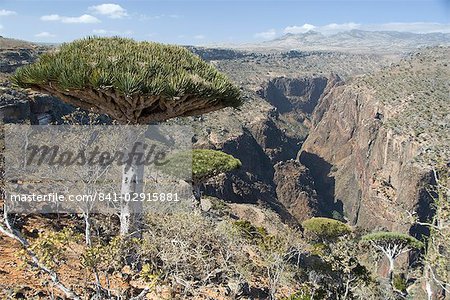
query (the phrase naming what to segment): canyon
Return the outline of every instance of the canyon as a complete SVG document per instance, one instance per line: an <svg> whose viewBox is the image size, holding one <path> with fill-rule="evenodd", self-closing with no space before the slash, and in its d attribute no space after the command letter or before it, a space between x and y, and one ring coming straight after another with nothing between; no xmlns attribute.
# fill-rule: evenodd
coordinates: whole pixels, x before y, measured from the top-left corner
<svg viewBox="0 0 450 300"><path fill-rule="evenodd" d="M313 216L328 216L368 229L385 229L420 234L426 229L418 227L411 227L399 217L406 212L417 213L423 221L432 213L426 187L432 182L430 164L416 162L423 145L411 135L389 127L390 121L403 112L391 116L393 109L377 97L375 88L361 81L370 74L394 71L396 65L414 64L417 68L426 69L427 63L416 57L373 55L348 53L295 51L276 53L253 53L236 50L210 49L190 47L192 51L209 61L240 84L246 101L240 110L226 109L222 111L172 122L192 125L195 135L193 139L197 148L219 149L242 160L242 169L212 179L203 186L204 193L234 203L248 203L270 208L278 213L285 222L297 226L300 222ZM4 122L29 122L33 124L44 124L56 121L75 109L50 96L12 89L6 81L0 88L0 116ZM2 60L1 71L5 77L19 66L34 61L45 48L22 45L18 47L4 47L0 54ZM433 49L428 55L443 65L448 63L448 57L443 54L448 48ZM448 129L448 121L443 128Z"/></svg>

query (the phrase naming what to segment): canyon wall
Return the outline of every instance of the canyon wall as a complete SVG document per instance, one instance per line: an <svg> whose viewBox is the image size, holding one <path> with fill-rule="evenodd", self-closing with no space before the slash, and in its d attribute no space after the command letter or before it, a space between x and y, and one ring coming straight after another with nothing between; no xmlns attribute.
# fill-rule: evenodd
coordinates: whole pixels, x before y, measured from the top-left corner
<svg viewBox="0 0 450 300"><path fill-rule="evenodd" d="M352 84L335 87L324 96L312 115L312 127L299 155L300 162L310 169L315 179L319 194L324 193L323 197L327 204L340 211L351 224L370 229L384 229L402 231L409 230L409 225L401 219L408 212L416 211L423 220L430 212L425 186L430 182L429 170L416 162L419 146L409 137L393 133L392 129L384 125L389 115L389 110L374 95L370 90L359 88ZM415 227L415 231L421 230Z"/></svg>

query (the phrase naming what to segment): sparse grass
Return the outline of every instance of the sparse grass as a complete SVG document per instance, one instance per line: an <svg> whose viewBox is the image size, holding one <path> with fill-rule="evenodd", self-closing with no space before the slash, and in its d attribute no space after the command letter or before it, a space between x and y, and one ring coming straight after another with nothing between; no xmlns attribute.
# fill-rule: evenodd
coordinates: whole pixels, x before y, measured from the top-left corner
<svg viewBox="0 0 450 300"><path fill-rule="evenodd" d="M450 69L447 65L450 63L449 48L443 47L424 49L421 53L413 54L399 63L376 74L359 78L355 81L356 85L365 86L375 91L375 98L387 107L389 114L384 123L385 127L391 129L394 133L408 136L422 145L418 161L437 161L450 157L450 76Z"/></svg>

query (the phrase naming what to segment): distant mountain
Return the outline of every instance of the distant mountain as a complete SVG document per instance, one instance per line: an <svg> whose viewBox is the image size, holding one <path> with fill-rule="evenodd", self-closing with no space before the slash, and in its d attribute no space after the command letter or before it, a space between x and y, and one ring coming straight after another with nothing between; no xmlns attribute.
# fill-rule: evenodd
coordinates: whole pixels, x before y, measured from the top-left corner
<svg viewBox="0 0 450 300"><path fill-rule="evenodd" d="M303 50L312 51L316 50L325 51L342 51L379 53L400 52L411 51L421 47L444 45L450 45L450 33L437 33L419 34L407 32L351 30L330 35L325 35L315 31L310 31L300 34L287 34L276 39L259 43L234 46L233 48L252 50L268 51L273 50L279 51L294 50Z"/></svg>
<svg viewBox="0 0 450 300"><path fill-rule="evenodd" d="M36 46L36 44L26 41L15 39L10 38L6 38L2 36L0 36L0 50L11 49L25 48L28 49L35 48Z"/></svg>

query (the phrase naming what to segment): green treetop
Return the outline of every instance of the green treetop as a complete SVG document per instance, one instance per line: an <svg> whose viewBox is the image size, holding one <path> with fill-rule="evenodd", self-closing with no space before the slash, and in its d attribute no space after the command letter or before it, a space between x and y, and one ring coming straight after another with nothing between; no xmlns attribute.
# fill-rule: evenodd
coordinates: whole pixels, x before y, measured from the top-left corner
<svg viewBox="0 0 450 300"><path fill-rule="evenodd" d="M362 237L363 241L369 242L380 247L387 248L396 246L399 252L404 252L410 249L414 248L419 249L424 246L422 242L411 236L406 234L394 232L378 232L374 233L368 234Z"/></svg>
<svg viewBox="0 0 450 300"><path fill-rule="evenodd" d="M313 218L306 220L302 223L303 228L305 228L307 232L309 232L313 234L322 240L328 240L340 237L349 233L352 231L350 227L344 223L337 220L323 217L313 217Z"/></svg>
<svg viewBox="0 0 450 300"><path fill-rule="evenodd" d="M389 262L389 267L388 276L393 287L393 277L395 265L395 260L400 254L408 252L413 249L419 249L423 248L424 244L418 240L413 237L406 234L395 232L378 232L374 233L368 234L362 237L362 243L368 243L377 250L383 253Z"/></svg>
<svg viewBox="0 0 450 300"><path fill-rule="evenodd" d="M90 37L65 44L56 50L42 55L37 62L18 69L12 79L15 84L21 87L55 95L67 103L98 113L105 113L122 123L141 124L163 121L174 117L198 115L227 107L238 107L241 103L240 90L230 82L226 76L220 73L212 66L182 47L149 42L137 42L133 40L118 37L110 38Z"/></svg>
<svg viewBox="0 0 450 300"><path fill-rule="evenodd" d="M186 181L192 183L193 187L193 192L196 199L200 200L201 196L200 191L200 185L209 179L220 174L232 171L241 167L241 161L228 154L221 151L205 149L193 149L195 150L176 153L172 156L167 158L167 163L166 163L158 168L164 173L174 175L179 178L181 177Z"/></svg>
<svg viewBox="0 0 450 300"><path fill-rule="evenodd" d="M194 184L197 184L205 181L208 179L218 175L222 173L225 173L241 167L241 161L237 159L230 155L220 151L203 149L197 149L193 150L192 157L192 173L193 177L192 177Z"/></svg>

